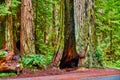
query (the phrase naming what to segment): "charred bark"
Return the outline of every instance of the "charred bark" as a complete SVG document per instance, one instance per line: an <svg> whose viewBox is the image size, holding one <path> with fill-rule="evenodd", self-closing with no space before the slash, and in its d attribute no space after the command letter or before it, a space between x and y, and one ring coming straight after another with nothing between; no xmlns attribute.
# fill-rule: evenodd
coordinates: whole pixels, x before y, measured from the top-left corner
<svg viewBox="0 0 120 80"><path fill-rule="evenodd" d="M78 56L76 52L76 48L75 37L75 31L74 16L74 0L64 0L64 4L65 8L64 6L65 11L64 24L65 24L64 29L64 39L65 37L64 42L64 48L62 58L60 62L60 67L61 69L66 68L70 68L79 66L78 65Z"/></svg>

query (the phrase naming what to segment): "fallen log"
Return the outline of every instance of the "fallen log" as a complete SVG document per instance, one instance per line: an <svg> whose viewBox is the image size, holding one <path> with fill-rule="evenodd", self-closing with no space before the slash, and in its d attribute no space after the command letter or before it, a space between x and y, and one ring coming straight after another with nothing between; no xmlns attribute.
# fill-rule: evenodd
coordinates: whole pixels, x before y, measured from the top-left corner
<svg viewBox="0 0 120 80"><path fill-rule="evenodd" d="M10 61L8 62L4 62L0 64L0 72L8 71L12 71L18 74L21 74L19 73L23 70L22 69L19 63L15 61Z"/></svg>
<svg viewBox="0 0 120 80"><path fill-rule="evenodd" d="M8 71L12 71L17 73L18 74L22 71L22 67L17 60L13 60L14 54L14 52L6 50L7 49L3 49L1 50L0 51L0 72Z"/></svg>

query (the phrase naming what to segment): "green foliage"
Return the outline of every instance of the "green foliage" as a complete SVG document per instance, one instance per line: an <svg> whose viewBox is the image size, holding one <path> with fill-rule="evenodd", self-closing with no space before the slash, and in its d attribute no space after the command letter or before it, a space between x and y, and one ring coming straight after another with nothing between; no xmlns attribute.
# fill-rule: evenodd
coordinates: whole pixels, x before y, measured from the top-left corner
<svg viewBox="0 0 120 80"><path fill-rule="evenodd" d="M7 14L11 14L11 13L7 7L6 7L4 3L0 5L0 16L6 16Z"/></svg>
<svg viewBox="0 0 120 80"><path fill-rule="evenodd" d="M45 60L46 62L45 61L46 65L47 65L51 63L53 59L53 53L49 52L47 52L49 53L43 56L45 56Z"/></svg>
<svg viewBox="0 0 120 80"><path fill-rule="evenodd" d="M55 4L58 6L55 8L59 10L60 7L58 3L60 1L56 0L34 0L34 16L35 24L36 36L36 40L35 42L36 46L37 54L41 54L48 55L49 58L46 59L51 59L51 58L57 49L55 44L53 47L53 44L56 37L57 34L57 38L58 36L59 35L55 32L57 32L57 30L55 30L60 28L60 18L58 18L56 22L57 22L56 24L56 28L54 27L53 20L54 22L53 17L53 4ZM57 16L61 15L59 13L58 12ZM54 30L56 31L53 31Z"/></svg>
<svg viewBox="0 0 120 80"><path fill-rule="evenodd" d="M120 68L120 60L119 60L117 61L116 62L116 66Z"/></svg>
<svg viewBox="0 0 120 80"><path fill-rule="evenodd" d="M5 72L1 73L0 74L0 78L5 77L15 76L17 74L12 72L8 73L3 73Z"/></svg>
<svg viewBox="0 0 120 80"><path fill-rule="evenodd" d="M96 0L95 3L95 9L96 25L97 31L98 41L101 45L101 47L104 53L105 53L104 56L104 61L106 65L107 63L107 67L108 65L112 66L109 64L113 64L114 66L118 65L120 56L120 46L119 48L120 42L120 36L119 38L120 32L120 8L119 4L120 6L120 1L116 0Z"/></svg>
<svg viewBox="0 0 120 80"><path fill-rule="evenodd" d="M12 0L12 15L16 15L18 7L17 9L17 7L22 3L18 0Z"/></svg>
<svg viewBox="0 0 120 80"><path fill-rule="evenodd" d="M103 52L100 46L98 46L96 52L96 57L99 62L102 62L103 61L102 56L103 58Z"/></svg>
<svg viewBox="0 0 120 80"><path fill-rule="evenodd" d="M18 5L21 3L20 1L16 0L12 0L12 2L7 4L6 6L5 3L2 3L0 6L0 16L6 16L7 14L11 14L11 12L14 16L16 14ZM12 12L9 11L9 7L11 6L12 8Z"/></svg>
<svg viewBox="0 0 120 80"><path fill-rule="evenodd" d="M51 46L52 47L50 42L47 44L45 44L45 42L48 31L47 29L51 29L50 28L52 25L52 4L50 0L38 0L37 2L34 0L34 10L35 16L34 16L36 23L35 21L36 31L36 47L39 52L40 50L40 53L45 54L46 54L50 51L48 50L52 51L54 50L51 50Z"/></svg>
<svg viewBox="0 0 120 80"><path fill-rule="evenodd" d="M25 56L21 58L21 62L23 63L23 66L30 68L34 67L35 66L41 67L44 68L46 67L45 59L43 55L37 54L27 54L29 55L25 55Z"/></svg>
<svg viewBox="0 0 120 80"><path fill-rule="evenodd" d="M104 62L104 66L107 67L116 69L120 69L120 67L117 67L119 66L115 63L110 62L112 61L106 61L108 62Z"/></svg>
<svg viewBox="0 0 120 80"><path fill-rule="evenodd" d="M44 68L45 69L47 65L51 63L52 59L51 55L48 53L47 55L35 54L30 54L26 55L21 58L21 63L22 63L24 67L31 68L38 68L36 67Z"/></svg>
<svg viewBox="0 0 120 80"><path fill-rule="evenodd" d="M8 53L6 51L2 51L1 53L0 51L0 58L2 58Z"/></svg>

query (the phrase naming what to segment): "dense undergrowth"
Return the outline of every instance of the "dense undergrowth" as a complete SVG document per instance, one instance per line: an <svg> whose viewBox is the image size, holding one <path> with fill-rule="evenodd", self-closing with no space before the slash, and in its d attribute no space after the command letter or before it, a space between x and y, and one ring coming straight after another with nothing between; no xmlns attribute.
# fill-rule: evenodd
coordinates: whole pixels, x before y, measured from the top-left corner
<svg viewBox="0 0 120 80"><path fill-rule="evenodd" d="M29 54L24 56L20 59L20 63L22 63L23 67L25 67L32 70L37 70L38 68L41 69L46 69L46 66L50 64L52 61L52 55L50 54L45 55L39 54Z"/></svg>

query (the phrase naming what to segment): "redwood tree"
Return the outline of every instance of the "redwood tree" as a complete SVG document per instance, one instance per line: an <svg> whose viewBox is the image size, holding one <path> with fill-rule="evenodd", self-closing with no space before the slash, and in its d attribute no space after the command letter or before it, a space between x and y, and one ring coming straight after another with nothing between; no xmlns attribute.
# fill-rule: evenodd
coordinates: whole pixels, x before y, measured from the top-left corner
<svg viewBox="0 0 120 80"><path fill-rule="evenodd" d="M78 56L76 52L76 48L75 37L75 30L74 15L74 0L64 0L64 11L65 15L64 20L64 26L65 24L64 29L64 48L62 58L60 64L60 68L63 69L61 68L66 68L77 67L78 63Z"/></svg>
<svg viewBox="0 0 120 80"><path fill-rule="evenodd" d="M88 23L86 23L88 27L88 48L89 46L88 51L86 55L86 59L85 63L87 67L102 67L103 66L102 63L97 60L96 55L97 43L97 39L95 25L94 9L94 0L85 0L85 13L86 15L85 16L86 20L84 20Z"/></svg>
<svg viewBox="0 0 120 80"><path fill-rule="evenodd" d="M15 50L14 49L13 40L13 31L12 18L12 14L8 14L6 18L6 22L5 33L5 48L6 48L11 51ZM11 2L11 0L5 0L5 2L6 4L9 9L9 11L13 12L12 11ZM10 4L10 6L7 5Z"/></svg>
<svg viewBox="0 0 120 80"><path fill-rule="evenodd" d="M35 53L35 49L34 38L34 34L33 36L34 32L33 34L34 30L33 26L34 28L33 23L33 9L32 0L21 0L22 3L21 8L21 24L20 39L20 49L21 53L25 54L34 53Z"/></svg>
<svg viewBox="0 0 120 80"><path fill-rule="evenodd" d="M96 57L97 40L95 27L94 24L95 26L94 10L94 0L75 0L75 9L74 7L75 11L75 28L76 32L75 30L76 42L76 50L79 55L80 55L79 60L79 64L77 65L81 66L90 67L95 67L102 66L101 63L99 63Z"/></svg>
<svg viewBox="0 0 120 80"><path fill-rule="evenodd" d="M93 67L102 66L101 63L98 62L96 56L96 42L97 42L95 29L94 24L95 24L94 17L94 0L64 0L64 17L64 36L65 39L64 44L64 49L60 65L60 68L68 68L80 66L87 67ZM74 19L75 17L75 21Z"/></svg>
<svg viewBox="0 0 120 80"><path fill-rule="evenodd" d="M78 66L81 67L79 66L83 67L84 66L84 62L87 49L87 45L88 31L88 26L85 24L87 24L87 20L85 23L85 17L86 19L85 14L85 0L74 0L74 5L75 5L74 9L76 9L74 11L75 15L74 13L75 17L75 34L76 38L75 36L76 40L76 50L79 55L81 55L79 58L79 62Z"/></svg>

